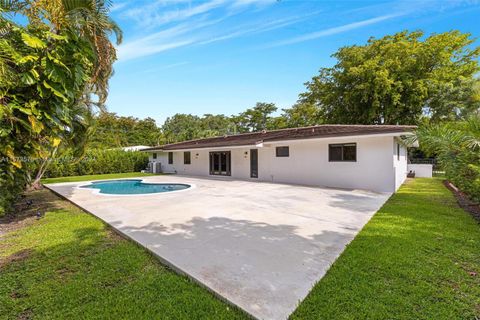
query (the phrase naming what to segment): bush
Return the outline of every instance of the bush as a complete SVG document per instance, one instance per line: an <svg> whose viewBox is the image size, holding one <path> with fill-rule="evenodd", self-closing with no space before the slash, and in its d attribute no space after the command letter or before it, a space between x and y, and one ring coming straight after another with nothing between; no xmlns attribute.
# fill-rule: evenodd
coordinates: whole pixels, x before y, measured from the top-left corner
<svg viewBox="0 0 480 320"><path fill-rule="evenodd" d="M416 134L420 143L420 147L428 154L436 154L439 162L446 173L446 177L457 187L475 201L480 202L480 114L473 114L465 121L460 121L422 126L417 130Z"/></svg>
<svg viewBox="0 0 480 320"><path fill-rule="evenodd" d="M0 217L4 216L8 212L10 212L12 208L12 204L19 198L25 188L26 184L25 176L21 170L19 170L12 173L0 173Z"/></svg>
<svg viewBox="0 0 480 320"><path fill-rule="evenodd" d="M138 172L146 168L148 161L148 154L137 151L109 150L91 149L86 152L85 156L81 159L74 159L72 155L68 153L64 156L52 162L44 175L45 178L68 176L117 173L130 172Z"/></svg>

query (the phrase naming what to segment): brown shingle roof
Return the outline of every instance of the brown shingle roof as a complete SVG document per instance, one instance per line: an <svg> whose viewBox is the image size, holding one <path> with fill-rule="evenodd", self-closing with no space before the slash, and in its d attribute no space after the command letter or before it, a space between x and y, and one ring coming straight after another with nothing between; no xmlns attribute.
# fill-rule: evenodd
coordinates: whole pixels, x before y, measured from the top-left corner
<svg viewBox="0 0 480 320"><path fill-rule="evenodd" d="M171 150L186 149L205 148L252 145L264 142L271 142L278 141L329 137L333 137L376 134L397 133L411 132L416 126L390 125L319 125L317 126L285 129L248 133L218 137L200 139L187 141L160 146L142 150L142 151L157 150Z"/></svg>

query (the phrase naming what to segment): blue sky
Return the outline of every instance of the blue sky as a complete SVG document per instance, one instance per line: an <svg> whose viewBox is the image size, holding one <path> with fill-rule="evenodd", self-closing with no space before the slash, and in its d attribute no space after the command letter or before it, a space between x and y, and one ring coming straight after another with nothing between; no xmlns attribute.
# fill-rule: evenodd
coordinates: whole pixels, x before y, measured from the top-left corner
<svg viewBox="0 0 480 320"><path fill-rule="evenodd" d="M331 66L335 61L330 57L339 47L355 44L364 44L370 36L378 37L404 30L424 30L427 34L444 32L455 29L470 33L475 37L480 37L480 1L442 0L361 1L229 0L208 0L204 1L170 0L128 1L116 0L112 8L112 15L124 32L124 41L118 48L118 60L115 64L115 73L110 82L110 93L107 103L109 111L122 115L142 118L149 117L156 119L159 125L169 116L179 113L202 115L208 113L229 115L238 113L260 102L274 102L280 109L289 107L296 102L299 93L304 91L304 83L317 73L320 67Z"/></svg>

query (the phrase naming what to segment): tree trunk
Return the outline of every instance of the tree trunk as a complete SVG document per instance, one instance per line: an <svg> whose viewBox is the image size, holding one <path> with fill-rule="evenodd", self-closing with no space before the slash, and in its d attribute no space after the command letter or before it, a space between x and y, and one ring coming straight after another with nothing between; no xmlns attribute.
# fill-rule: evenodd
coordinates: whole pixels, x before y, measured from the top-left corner
<svg viewBox="0 0 480 320"><path fill-rule="evenodd" d="M51 155L51 157L44 159L44 160L37 172L36 176L33 182L31 182L28 188L28 190L38 190L43 188L42 183L41 185L41 180L45 173L48 168L49 163L50 164L58 149L58 147L55 147Z"/></svg>

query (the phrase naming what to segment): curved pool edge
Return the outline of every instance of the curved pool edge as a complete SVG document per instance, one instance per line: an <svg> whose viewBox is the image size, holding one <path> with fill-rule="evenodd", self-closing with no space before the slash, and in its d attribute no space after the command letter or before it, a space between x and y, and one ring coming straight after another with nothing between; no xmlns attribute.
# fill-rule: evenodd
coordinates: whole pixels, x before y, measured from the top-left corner
<svg viewBox="0 0 480 320"><path fill-rule="evenodd" d="M196 188L196 185L192 183L188 183L168 182L169 181L161 182L150 182L140 178L129 178L125 179L111 179L99 180L85 181L84 185L83 183L72 188L74 189L91 191L91 193L95 195L106 196L121 197L144 196L149 196L171 194L189 191ZM85 188L85 186L89 186L96 182L106 182L108 181L141 181L141 183L150 184L179 184L188 185L189 187L184 189L165 192L148 193L132 194L113 194L101 193L101 189L91 188Z"/></svg>

